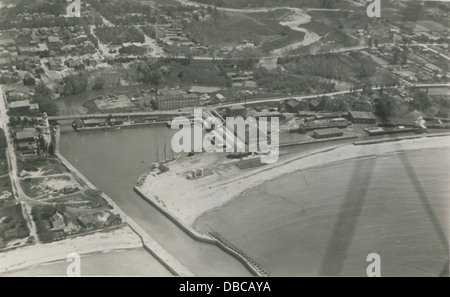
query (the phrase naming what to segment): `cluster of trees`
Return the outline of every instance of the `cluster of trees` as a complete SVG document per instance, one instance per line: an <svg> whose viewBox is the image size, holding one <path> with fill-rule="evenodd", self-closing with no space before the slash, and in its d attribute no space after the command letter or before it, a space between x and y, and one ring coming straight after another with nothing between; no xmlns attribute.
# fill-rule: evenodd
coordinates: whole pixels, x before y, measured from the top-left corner
<svg viewBox="0 0 450 297"><path fill-rule="evenodd" d="M27 13L31 14L36 13L43 13L50 14L56 16L63 14L65 14L67 5L65 0L46 0L42 1L28 0L19 0L17 4L9 9L8 13L10 16L14 16L20 13Z"/></svg>
<svg viewBox="0 0 450 297"><path fill-rule="evenodd" d="M153 22L156 14L154 8L150 5L146 5L138 3L138 1L120 0L121 1L101 0L87 0L88 3L97 11L108 20L117 25L125 25L149 21ZM125 16L132 13L141 13L145 16Z"/></svg>
<svg viewBox="0 0 450 297"><path fill-rule="evenodd" d="M100 90L104 88L105 80L102 76L98 76L94 78L93 83L92 89L95 90Z"/></svg>
<svg viewBox="0 0 450 297"><path fill-rule="evenodd" d="M0 226L0 236L3 242L7 242L14 239L18 239L27 237L30 233L25 220L22 215L22 205L18 204L9 207L0 211L0 215L4 218Z"/></svg>
<svg viewBox="0 0 450 297"><path fill-rule="evenodd" d="M164 81L165 77L166 76L170 73L170 69L168 67L159 65L159 63L154 64L146 62L142 62L138 65L137 69L143 83L154 85L156 92L155 90L156 95L158 91L158 86Z"/></svg>
<svg viewBox="0 0 450 297"><path fill-rule="evenodd" d="M299 57L292 60L291 58L287 59L280 59L279 63L284 65L287 70L299 75L311 75L332 79L351 78L346 76L350 76L352 72L359 78L367 78L376 73L376 64L370 57L363 57L356 63L350 65L339 60L336 55L326 54L324 55Z"/></svg>
<svg viewBox="0 0 450 297"><path fill-rule="evenodd" d="M432 105L432 103L429 97L428 96L427 91L424 91L417 88L412 89L412 96L413 100L411 103L412 107L417 110L421 111L425 111L429 109Z"/></svg>
<svg viewBox="0 0 450 297"><path fill-rule="evenodd" d="M122 54L132 55L141 56L146 54L147 53L147 49L143 47L140 47L135 45L131 45L126 47L122 47L119 49L119 53Z"/></svg>
<svg viewBox="0 0 450 297"><path fill-rule="evenodd" d="M145 41L145 37L141 30L135 27L100 27L96 29L96 34L100 40L106 43L115 45L119 45L123 43L132 42L138 42L142 43Z"/></svg>
<svg viewBox="0 0 450 297"><path fill-rule="evenodd" d="M392 64L396 65L399 64L406 64L408 60L408 55L409 53L407 49L405 48L402 50L398 49L400 48L395 48L393 54Z"/></svg>
<svg viewBox="0 0 450 297"><path fill-rule="evenodd" d="M57 115L58 113L58 107L54 101L53 98L53 92L43 83L41 82L36 85L34 92L33 101L39 104L39 108L41 112L45 112L49 115Z"/></svg>
<svg viewBox="0 0 450 297"><path fill-rule="evenodd" d="M333 8L342 1L340 0L277 0L197 0L197 2L220 7L244 8L253 7L280 7L284 6L297 7L304 7L327 8Z"/></svg>
<svg viewBox="0 0 450 297"><path fill-rule="evenodd" d="M282 92L288 94L308 94L314 91L329 92L334 90L335 85L331 83L326 83L320 82L315 78L310 76L304 75L295 75L279 71L280 72L269 72L263 69L259 68L254 72L254 76L258 86L263 87L270 91L277 92Z"/></svg>
<svg viewBox="0 0 450 297"><path fill-rule="evenodd" d="M87 20L83 18L67 18L60 16L54 17L48 17L42 18L40 17L35 19L29 20L21 20L17 23L12 23L12 21L7 19L0 21L0 28L4 30L8 30L14 28L31 28L54 27L58 27L63 28L78 25L80 25Z"/></svg>
<svg viewBox="0 0 450 297"><path fill-rule="evenodd" d="M64 88L63 95L68 96L81 93L82 92L86 90L87 90L88 84L88 79L87 75L83 72L78 73L67 76L63 79L64 84Z"/></svg>
<svg viewBox="0 0 450 297"><path fill-rule="evenodd" d="M0 129L0 152L4 152L3 151L7 146L6 138L5 133L3 129Z"/></svg>

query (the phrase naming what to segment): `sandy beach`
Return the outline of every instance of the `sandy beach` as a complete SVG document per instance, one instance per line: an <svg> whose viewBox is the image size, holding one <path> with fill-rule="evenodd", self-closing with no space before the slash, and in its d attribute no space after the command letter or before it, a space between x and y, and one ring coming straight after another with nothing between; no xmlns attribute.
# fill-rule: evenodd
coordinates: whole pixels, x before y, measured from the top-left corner
<svg viewBox="0 0 450 297"><path fill-rule="evenodd" d="M193 169L206 168L212 164L215 159L214 155L205 155L197 156L194 160L173 164L170 171L156 177L150 175L139 188L143 194L154 198L160 206L187 226L193 226L197 218L206 213L221 207L239 197L244 193L257 186L284 175L307 169L329 165L347 160L372 156L380 156L406 150L418 150L434 148L450 148L450 136L431 137L425 137L401 140L398 141L356 146L352 144L343 145L333 149L327 149L305 152L279 160L276 164L263 166L256 169L239 170L234 165L220 164L215 164L214 174L197 180L187 180L185 175Z"/></svg>
<svg viewBox="0 0 450 297"><path fill-rule="evenodd" d="M43 244L33 245L5 252L0 253L0 273L13 270L22 269L35 266L40 264L64 260L66 260L68 255L72 253L76 253L82 255L99 252L128 249L133 249L142 247L142 242L138 235L131 230L129 226L106 232L100 232L84 236L80 236L47 244Z"/></svg>

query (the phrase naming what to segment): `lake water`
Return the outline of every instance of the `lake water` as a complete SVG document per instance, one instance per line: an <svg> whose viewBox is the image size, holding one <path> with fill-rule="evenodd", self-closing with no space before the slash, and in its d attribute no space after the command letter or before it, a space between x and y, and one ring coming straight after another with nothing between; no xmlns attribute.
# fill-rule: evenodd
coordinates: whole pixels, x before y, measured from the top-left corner
<svg viewBox="0 0 450 297"><path fill-rule="evenodd" d="M370 252L381 255L381 276L431 276L448 275L449 246L449 204L450 156L447 149L434 149L401 153L353 160L334 165L293 173L266 183L250 191L221 209L208 214L199 220L196 227L201 230L214 230L220 233L224 238L243 251L272 275L287 276L365 276L369 264L366 260Z"/></svg>

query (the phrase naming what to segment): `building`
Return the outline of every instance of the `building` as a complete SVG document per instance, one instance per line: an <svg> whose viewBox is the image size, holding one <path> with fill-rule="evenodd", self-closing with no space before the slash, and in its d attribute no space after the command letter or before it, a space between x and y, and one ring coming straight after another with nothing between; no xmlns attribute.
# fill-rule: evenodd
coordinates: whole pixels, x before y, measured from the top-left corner
<svg viewBox="0 0 450 297"><path fill-rule="evenodd" d="M9 108L11 112L21 113L25 113L29 111L30 111L30 107L31 105L30 100L23 100L19 101L14 101L9 104Z"/></svg>
<svg viewBox="0 0 450 297"><path fill-rule="evenodd" d="M30 73L29 72L25 74L23 80L23 84L26 86L35 86L36 82L36 80L34 76Z"/></svg>
<svg viewBox="0 0 450 297"><path fill-rule="evenodd" d="M294 99L291 99L287 101L285 105L286 109L289 113L296 113L301 110L301 105L299 101Z"/></svg>
<svg viewBox="0 0 450 297"><path fill-rule="evenodd" d="M9 67L11 63L11 59L8 57L1 57L0 60L0 69L5 69L9 68Z"/></svg>
<svg viewBox="0 0 450 297"><path fill-rule="evenodd" d="M15 138L18 143L33 142L34 142L38 139L38 135L37 131L21 131L16 133L16 138Z"/></svg>
<svg viewBox="0 0 450 297"><path fill-rule="evenodd" d="M55 230L63 230L66 226L65 221L64 223L64 218L62 214L58 212L56 212L51 218L52 229Z"/></svg>
<svg viewBox="0 0 450 297"><path fill-rule="evenodd" d="M62 45L63 45L62 42L58 36L49 36L48 39L48 48L51 50L59 51Z"/></svg>
<svg viewBox="0 0 450 297"><path fill-rule="evenodd" d="M35 142L19 142L17 146L17 150L21 152L23 154L36 154L37 150L37 143Z"/></svg>
<svg viewBox="0 0 450 297"><path fill-rule="evenodd" d="M314 99L310 101L309 106L311 111L319 111L321 108L321 102L315 99Z"/></svg>
<svg viewBox="0 0 450 297"><path fill-rule="evenodd" d="M219 99L219 102L224 102L226 101L226 97L221 94L216 94L215 97L218 101Z"/></svg>
<svg viewBox="0 0 450 297"><path fill-rule="evenodd" d="M343 136L343 131L336 128L332 128L330 129L325 129L317 130L313 131L313 137L316 139L323 139L328 138L339 137Z"/></svg>
<svg viewBox="0 0 450 297"><path fill-rule="evenodd" d="M45 43L41 43L37 45L38 49L37 51L38 53L41 58L44 57L48 57L50 56L50 52L49 49Z"/></svg>
<svg viewBox="0 0 450 297"><path fill-rule="evenodd" d="M200 103L200 99L198 95L194 94L182 94L178 96L170 96L160 97L156 99L156 108L159 110L167 110L184 108L189 107L194 107L199 105Z"/></svg>
<svg viewBox="0 0 450 297"><path fill-rule="evenodd" d="M228 117L236 117L240 116L245 117L246 113L246 108L242 105L233 105L232 107L228 109L227 114Z"/></svg>
<svg viewBox="0 0 450 297"><path fill-rule="evenodd" d="M376 124L376 119L375 115L371 112L354 111L350 111L348 114L349 120L353 123Z"/></svg>

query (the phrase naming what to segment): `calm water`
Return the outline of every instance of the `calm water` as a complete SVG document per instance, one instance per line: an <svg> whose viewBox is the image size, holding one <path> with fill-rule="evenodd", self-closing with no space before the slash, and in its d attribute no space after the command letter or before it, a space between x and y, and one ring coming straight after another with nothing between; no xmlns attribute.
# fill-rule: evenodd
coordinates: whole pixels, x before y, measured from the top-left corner
<svg viewBox="0 0 450 297"><path fill-rule="evenodd" d="M381 276L431 276L448 275L449 246L449 204L450 156L448 150L436 149L393 154L376 158L358 159L331 166L298 172L274 180L252 190L226 206L203 217L195 227L202 229L212 229L218 232L230 242L245 252L272 275L293 276L342 275L365 276L368 263L365 258L372 252L381 255Z"/></svg>
<svg viewBox="0 0 450 297"><path fill-rule="evenodd" d="M98 131L76 133L69 128L62 129L61 146L61 153L95 185L113 199L117 205L138 223L143 228L163 247L196 275L209 276L251 276L246 268L237 260L214 245L204 243L194 240L134 192L133 187L140 174L147 170L151 164L157 160L157 150L161 160L164 156L164 144L166 144L166 157L171 156L170 149L171 130L163 126L115 130L110 132Z"/></svg>

